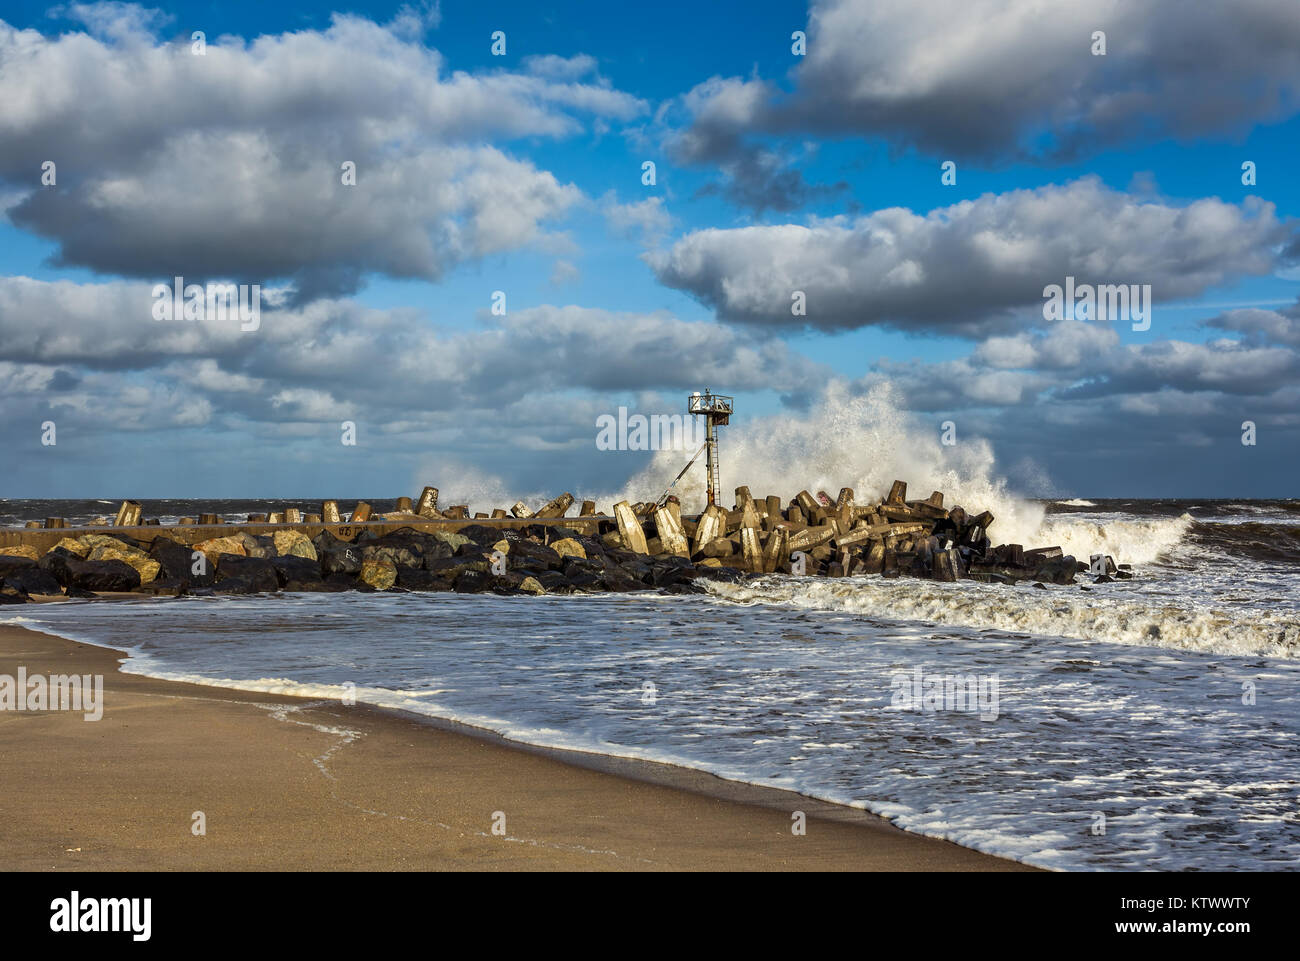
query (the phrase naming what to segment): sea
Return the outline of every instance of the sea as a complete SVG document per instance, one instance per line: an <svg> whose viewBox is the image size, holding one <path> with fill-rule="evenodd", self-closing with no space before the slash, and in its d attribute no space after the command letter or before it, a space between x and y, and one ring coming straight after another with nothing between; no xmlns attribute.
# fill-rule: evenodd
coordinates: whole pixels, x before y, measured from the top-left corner
<svg viewBox="0 0 1300 961"><path fill-rule="evenodd" d="M1056 870L1280 870L1300 864L1300 500L1144 500L1068 498L1000 503L992 539L1061 548L1081 558L1101 552L1132 568L1132 579L1072 586L773 576L739 584L713 583L704 595L645 594L531 597L405 593L204 597L101 603L79 601L6 609L1 621L130 652L126 672L248 690L336 698L353 689L359 701L471 725L528 744L668 763L875 812L903 829ZM114 511L116 501L0 501L0 527L55 515L82 524ZM299 501L148 501L147 514L163 518L313 506Z"/></svg>

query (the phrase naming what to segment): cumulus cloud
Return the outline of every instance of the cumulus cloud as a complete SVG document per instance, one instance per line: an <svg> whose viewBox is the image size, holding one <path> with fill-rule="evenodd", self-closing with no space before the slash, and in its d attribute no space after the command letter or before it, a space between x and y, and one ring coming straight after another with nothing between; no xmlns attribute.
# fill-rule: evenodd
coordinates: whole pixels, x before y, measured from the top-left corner
<svg viewBox="0 0 1300 961"><path fill-rule="evenodd" d="M607 85L555 78L556 72L448 72L440 55L399 28L336 14L328 29L209 41L204 56L146 33L152 21L135 7L94 5L79 14L95 31L51 37L0 23L0 140L0 182L26 193L6 211L13 224L58 242L57 263L130 276L161 278L173 274L292 282L304 297L351 292L369 273L434 280L459 263L541 242L548 226L581 197L580 191L489 141L572 135L590 121L628 121L645 111L644 102ZM38 187L41 163L57 163L57 188ZM344 186L344 162L355 163L355 186Z"/></svg>
<svg viewBox="0 0 1300 961"><path fill-rule="evenodd" d="M1183 206L1135 199L1087 177L1067 184L983 196L921 215L905 208L888 208L858 218L840 217L800 224L699 230L682 237L668 250L645 255L661 283L687 292L715 310L722 320L756 327L787 328L806 325L826 332L878 325L913 331L981 336L1022 326L1016 312L1042 309L1044 288L1073 276L1079 284L1150 284L1155 300L1192 296L1237 275L1268 273L1291 229L1269 204L1252 197L1236 205L1208 197ZM791 313L794 291L806 293L806 317Z"/></svg>
<svg viewBox="0 0 1300 961"><path fill-rule="evenodd" d="M1242 334L1252 343L1269 343L1300 347L1300 297L1297 303L1278 310L1268 310L1257 308L1250 308L1230 310L1206 322L1206 326Z"/></svg>
<svg viewBox="0 0 1300 961"><path fill-rule="evenodd" d="M846 188L847 184L810 185L794 165L800 159L787 148L754 142L745 136L764 121L768 101L774 94L773 87L758 79L721 78L715 76L691 89L682 99L682 106L692 119L688 128L668 133L665 144L674 158L683 164L716 166L723 180L705 185L702 194L720 193L739 206L750 208L760 214L766 211L787 212Z"/></svg>
<svg viewBox="0 0 1300 961"><path fill-rule="evenodd" d="M680 393L708 382L726 382L735 390L772 390L787 394L812 391L826 376L826 368L790 350L780 340L739 339L719 324L685 322L665 313L626 313L574 306L541 306L514 311L482 329L443 332L414 310L372 310L350 300L320 300L301 306L263 310L258 331L241 331L238 320L153 320L149 285L127 282L83 284L0 278L0 359L11 369L10 400L47 391L59 375L87 397L111 375L149 390L174 389L202 399L208 410L266 422L329 421L348 415L386 422L443 412L490 411L540 396L669 389Z"/></svg>
<svg viewBox="0 0 1300 961"><path fill-rule="evenodd" d="M713 78L695 88L683 101L693 119L682 140L687 153L702 159L736 156L745 137L798 132L885 138L897 148L911 147L957 159L1059 159L1087 154L1119 141L1243 134L1255 124L1288 117L1300 107L1300 23L1292 0L1246 0L1231 4L1187 4L1181 0L1044 5L1038 0L815 0L809 12L807 54L793 73L794 90L786 96L759 79ZM1105 32L1106 55L1092 55L1094 31Z"/></svg>
<svg viewBox="0 0 1300 961"><path fill-rule="evenodd" d="M602 211L609 226L619 234L637 239L646 246L654 246L660 243L673 227L674 220L664 206L662 197L652 197L642 201L623 204L618 203L612 190L603 197Z"/></svg>

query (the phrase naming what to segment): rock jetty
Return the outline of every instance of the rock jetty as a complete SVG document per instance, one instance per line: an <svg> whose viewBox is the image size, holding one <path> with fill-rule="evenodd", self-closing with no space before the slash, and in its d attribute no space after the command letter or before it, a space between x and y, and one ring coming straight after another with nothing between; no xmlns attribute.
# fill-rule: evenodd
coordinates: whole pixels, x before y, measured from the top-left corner
<svg viewBox="0 0 1300 961"><path fill-rule="evenodd" d="M1073 584L1081 572L1103 581L1132 576L1127 566L1098 555L1085 564L1056 547L991 546L992 513L945 507L943 494L936 491L923 500L908 500L905 482L895 481L886 496L860 503L848 487L835 496L803 490L787 503L774 494L758 499L739 486L730 510L714 505L700 515L684 516L675 497L660 503L616 503L611 514L597 514L594 502L584 500L576 517L566 517L576 501L568 492L533 510L522 502L470 517L466 504L438 509L436 488L427 487L415 501L402 497L396 511L376 516L364 501L345 520L335 500L322 503L319 515L296 510L250 515L240 524L209 514L167 526L143 520L140 503L125 501L114 525L78 532L59 517L5 534L0 547L0 603L14 604L57 595L79 598L136 593L155 595L363 591L415 591L530 595L657 590L672 593L702 593L701 579L741 580L761 575L914 577L950 581L968 578L989 583Z"/></svg>

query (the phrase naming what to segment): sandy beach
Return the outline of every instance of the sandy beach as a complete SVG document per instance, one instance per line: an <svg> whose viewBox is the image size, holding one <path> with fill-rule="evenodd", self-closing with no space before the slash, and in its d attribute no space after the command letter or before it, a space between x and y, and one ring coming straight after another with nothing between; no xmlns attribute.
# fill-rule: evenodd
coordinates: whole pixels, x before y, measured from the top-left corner
<svg viewBox="0 0 1300 961"><path fill-rule="evenodd" d="M670 766L535 750L374 708L169 682L118 672L122 654L15 627L0 628L0 674L103 674L105 714L93 723L74 712L0 712L0 767L4 788L0 809L0 868L9 870L1031 870L1022 865L902 831L873 815ZM806 835L791 834L791 811L807 813ZM202 811L206 835L192 834L193 814ZM504 814L504 835L492 833L497 812Z"/></svg>

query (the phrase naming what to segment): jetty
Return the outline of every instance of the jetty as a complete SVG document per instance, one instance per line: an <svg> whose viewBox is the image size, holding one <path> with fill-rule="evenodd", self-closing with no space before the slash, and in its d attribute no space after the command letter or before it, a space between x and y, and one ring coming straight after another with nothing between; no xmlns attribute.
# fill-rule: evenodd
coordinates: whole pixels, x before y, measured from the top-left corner
<svg viewBox="0 0 1300 961"><path fill-rule="evenodd" d="M703 593L705 579L738 581L763 576L922 578L952 582L963 578L992 583L1073 584L1080 573L1102 580L1131 577L1128 567L1098 554L1085 563L1053 547L993 546L989 536L993 514L944 506L944 495L936 490L923 500L908 500L906 483L897 480L883 496L859 501L850 487L835 496L803 490L787 501L774 494L756 499L747 487L737 487L730 509L711 502L701 514L683 514L678 498L667 494L654 502L620 502L604 513L590 499L578 505L570 492L532 508L523 502L471 515L468 505L439 506L437 487L425 487L417 498L399 498L396 511L375 515L367 502L356 502L345 515L333 499L309 514L295 508L234 518L206 514L165 525L144 517L140 501L124 500L115 518L72 528L63 517L29 521L25 528L0 531L0 603L15 604L58 596L84 598L131 593L158 595L272 593L282 591L438 591L534 595L656 590L674 593Z"/></svg>

